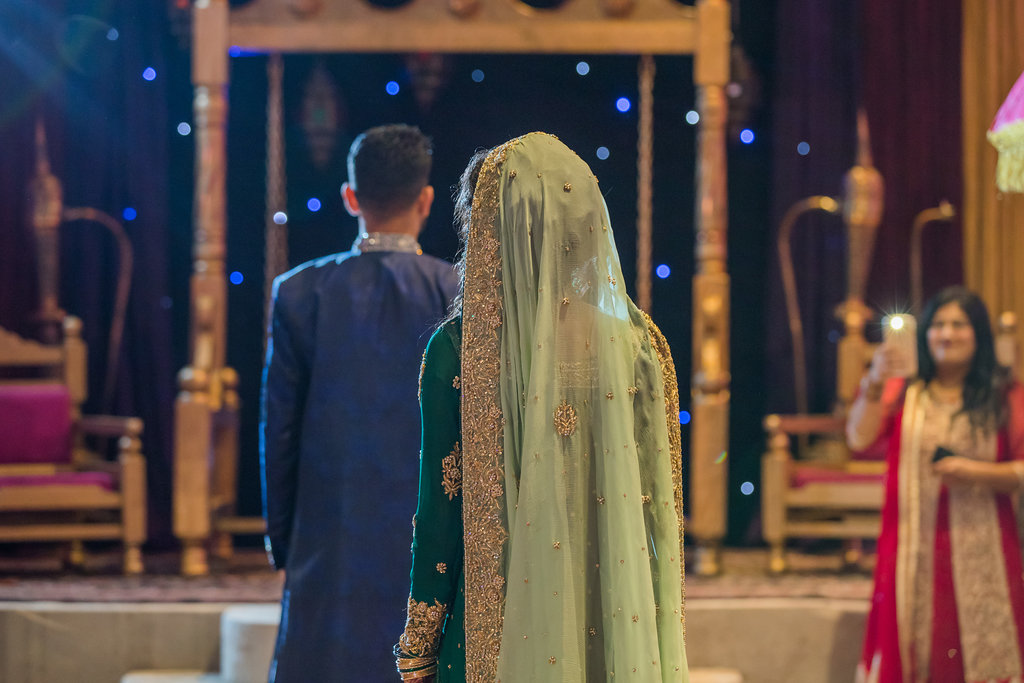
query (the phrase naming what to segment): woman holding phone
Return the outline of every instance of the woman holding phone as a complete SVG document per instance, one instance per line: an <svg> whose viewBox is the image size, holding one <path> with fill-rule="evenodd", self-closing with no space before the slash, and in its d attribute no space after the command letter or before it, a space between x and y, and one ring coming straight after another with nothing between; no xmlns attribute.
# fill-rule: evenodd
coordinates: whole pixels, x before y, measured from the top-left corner
<svg viewBox="0 0 1024 683"><path fill-rule="evenodd" d="M878 348L848 416L847 437L851 448L862 451L883 440L887 446L888 471L872 603L857 678L858 683L884 683L1018 681L1024 676L1024 583L1016 499L1024 490L1024 391L997 362L988 311L979 297L961 286L944 289L926 305L918 330L918 371L915 377L897 377L898 370L912 365L897 344L885 343Z"/></svg>

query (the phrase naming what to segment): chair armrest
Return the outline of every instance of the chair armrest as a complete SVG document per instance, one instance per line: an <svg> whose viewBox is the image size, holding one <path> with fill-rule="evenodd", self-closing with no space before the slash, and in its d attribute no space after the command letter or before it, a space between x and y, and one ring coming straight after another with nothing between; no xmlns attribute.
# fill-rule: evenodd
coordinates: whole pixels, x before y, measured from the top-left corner
<svg viewBox="0 0 1024 683"><path fill-rule="evenodd" d="M83 456L80 450L76 455L74 462L74 470L81 472L103 472L120 477L122 467L119 462L101 459L94 454L87 452Z"/></svg>
<svg viewBox="0 0 1024 683"><path fill-rule="evenodd" d="M888 468L886 461L866 461L850 460L845 466L847 472L854 474L871 474L882 475L886 474Z"/></svg>
<svg viewBox="0 0 1024 683"><path fill-rule="evenodd" d="M89 416L83 416L76 421L76 427L81 433L92 436L105 437L115 437L128 436L138 438L143 432L144 423L141 418L103 415L93 415Z"/></svg>

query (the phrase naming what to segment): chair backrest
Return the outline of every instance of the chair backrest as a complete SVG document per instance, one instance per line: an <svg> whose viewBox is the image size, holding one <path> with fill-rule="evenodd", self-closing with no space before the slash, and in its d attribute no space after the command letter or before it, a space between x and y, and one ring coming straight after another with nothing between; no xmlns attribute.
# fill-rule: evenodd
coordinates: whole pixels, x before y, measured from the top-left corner
<svg viewBox="0 0 1024 683"><path fill-rule="evenodd" d="M80 415L80 407L87 397L86 346L81 337L82 322L74 316L66 316L63 326L64 335L61 344L44 344L24 338L0 327L0 386L11 384L19 385L27 383L24 377L42 378L54 383L62 383L69 391L72 419Z"/></svg>
<svg viewBox="0 0 1024 683"><path fill-rule="evenodd" d="M0 384L0 464L66 464L71 461L72 449L72 405L70 393L66 386L58 382L17 384L13 383Z"/></svg>

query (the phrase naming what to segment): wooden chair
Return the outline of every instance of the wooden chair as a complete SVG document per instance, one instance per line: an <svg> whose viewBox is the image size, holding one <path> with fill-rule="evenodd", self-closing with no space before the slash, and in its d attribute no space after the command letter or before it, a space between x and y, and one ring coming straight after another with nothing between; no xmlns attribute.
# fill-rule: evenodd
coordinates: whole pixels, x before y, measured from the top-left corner
<svg viewBox="0 0 1024 683"><path fill-rule="evenodd" d="M762 515L763 537L770 546L770 570L777 574L787 568L785 548L788 539L798 537L841 539L846 543L844 562L855 565L860 555L860 540L877 538L879 532L885 470L884 454L872 453L865 459L853 459L845 443L845 420L842 416L824 415L768 415L763 422L768 435L768 449L762 459ZM798 462L792 455L792 442L797 439L810 441L820 452L829 452L832 456Z"/></svg>
<svg viewBox="0 0 1024 683"><path fill-rule="evenodd" d="M119 540L124 546L123 569L126 574L140 574L143 570L141 546L146 539L146 468L139 441L144 425L138 417L82 416L79 409L86 396L86 349L81 337L81 321L69 316L64 320L64 337L61 345L42 345L0 328L0 523L0 542L71 542L70 562L80 565L84 560L84 541ZM118 461L109 461L87 447L87 438L103 440L118 439Z"/></svg>

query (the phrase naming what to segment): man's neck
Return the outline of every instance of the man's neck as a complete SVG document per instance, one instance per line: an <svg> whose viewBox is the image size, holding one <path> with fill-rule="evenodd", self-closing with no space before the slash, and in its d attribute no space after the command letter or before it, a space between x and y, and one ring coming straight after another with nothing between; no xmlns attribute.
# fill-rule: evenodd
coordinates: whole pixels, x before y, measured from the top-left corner
<svg viewBox="0 0 1024 683"><path fill-rule="evenodd" d="M422 223L418 216L402 214L386 220L366 220L365 216L360 216L359 223L360 233L391 233L408 235L415 239L420 233Z"/></svg>

